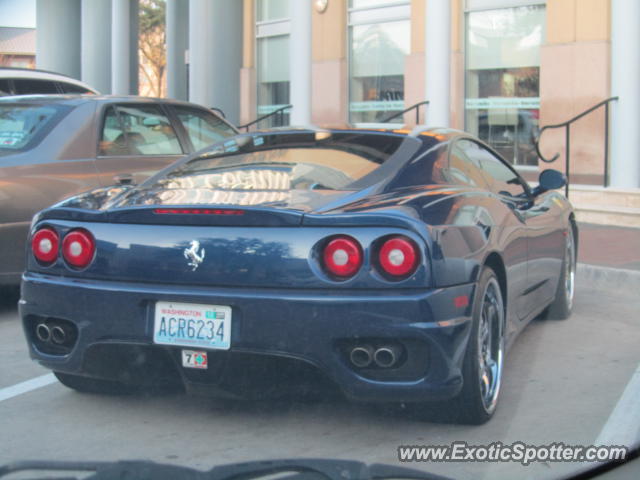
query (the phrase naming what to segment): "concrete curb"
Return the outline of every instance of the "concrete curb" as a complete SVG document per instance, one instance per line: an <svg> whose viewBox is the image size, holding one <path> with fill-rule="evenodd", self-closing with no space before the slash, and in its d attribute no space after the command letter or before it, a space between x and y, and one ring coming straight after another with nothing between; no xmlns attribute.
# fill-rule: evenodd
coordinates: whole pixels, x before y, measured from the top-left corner
<svg viewBox="0 0 640 480"><path fill-rule="evenodd" d="M577 281L581 284L588 284L592 287L606 289L621 289L630 293L636 291L640 291L640 271L621 269L609 267L578 263L577 268Z"/></svg>

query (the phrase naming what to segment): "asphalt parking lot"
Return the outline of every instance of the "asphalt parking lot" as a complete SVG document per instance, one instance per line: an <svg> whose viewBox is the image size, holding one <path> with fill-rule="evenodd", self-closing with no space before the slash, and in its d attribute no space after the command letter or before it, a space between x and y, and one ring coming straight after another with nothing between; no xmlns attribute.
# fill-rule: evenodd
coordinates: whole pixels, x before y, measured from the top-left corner
<svg viewBox="0 0 640 480"><path fill-rule="evenodd" d="M397 464L398 445L440 445L462 440L477 445L499 441L505 444L517 441L538 445L560 442L567 444L593 444L607 427L609 418L640 362L640 330L637 326L640 300L632 289L625 285L612 285L608 290L579 280L574 313L568 321L536 320L526 328L508 354L501 400L495 417L486 425L475 427L446 424L435 411L421 418L399 406L391 408L363 406L336 399L311 402L288 401L234 402L178 394L113 397L78 394L55 382L49 384L48 372L29 360L13 295L3 289L0 309L0 463L24 459L91 460L145 459L206 469L217 464L258 459L293 457L327 457ZM554 478L576 468L576 464L538 463L524 468L518 464L460 463L406 464L454 478ZM18 395L12 387L37 377L46 385Z"/></svg>

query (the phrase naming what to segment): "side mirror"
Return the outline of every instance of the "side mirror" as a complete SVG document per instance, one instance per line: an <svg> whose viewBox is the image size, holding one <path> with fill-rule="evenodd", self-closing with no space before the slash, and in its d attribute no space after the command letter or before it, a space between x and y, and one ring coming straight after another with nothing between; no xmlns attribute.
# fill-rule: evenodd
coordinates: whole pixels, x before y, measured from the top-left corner
<svg viewBox="0 0 640 480"><path fill-rule="evenodd" d="M548 169L541 172L539 176L539 185L535 188L533 192L534 196L536 196L547 191L551 190L555 190L561 188L565 186L567 182L565 175L563 173L553 169Z"/></svg>
<svg viewBox="0 0 640 480"><path fill-rule="evenodd" d="M113 177L117 185L121 185L124 186L128 185L132 185L134 184L134 180L133 175L132 175L128 173L121 173L123 174L118 174Z"/></svg>

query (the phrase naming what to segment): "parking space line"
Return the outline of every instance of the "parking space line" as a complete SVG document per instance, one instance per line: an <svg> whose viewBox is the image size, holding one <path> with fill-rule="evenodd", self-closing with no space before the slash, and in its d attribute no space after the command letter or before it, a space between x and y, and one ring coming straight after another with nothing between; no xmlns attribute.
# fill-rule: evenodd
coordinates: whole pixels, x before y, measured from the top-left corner
<svg viewBox="0 0 640 480"><path fill-rule="evenodd" d="M56 377L51 373L49 373L14 385L0 389L0 402L37 389L51 384L57 381Z"/></svg>
<svg viewBox="0 0 640 480"><path fill-rule="evenodd" d="M631 377L624 391L601 431L596 440L595 445L624 445L630 447L637 445L640 441L640 364Z"/></svg>

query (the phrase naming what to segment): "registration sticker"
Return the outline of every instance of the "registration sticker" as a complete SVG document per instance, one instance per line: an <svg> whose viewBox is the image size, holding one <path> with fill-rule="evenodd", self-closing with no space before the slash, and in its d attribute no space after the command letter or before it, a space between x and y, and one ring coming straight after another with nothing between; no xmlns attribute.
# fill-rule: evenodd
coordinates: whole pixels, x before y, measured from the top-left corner
<svg viewBox="0 0 640 480"><path fill-rule="evenodd" d="M208 369L207 351L182 350L182 363L183 367L189 368L202 369Z"/></svg>
<svg viewBox="0 0 640 480"><path fill-rule="evenodd" d="M221 349L226 350L230 349L232 311L230 306L168 302L157 302L155 306L153 342L158 344L206 349Z"/></svg>

